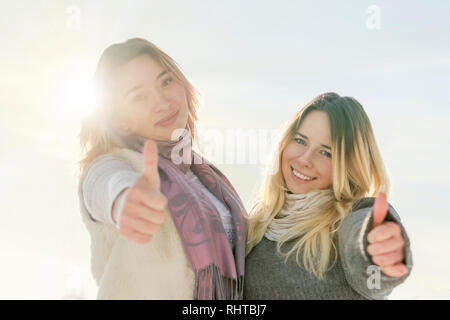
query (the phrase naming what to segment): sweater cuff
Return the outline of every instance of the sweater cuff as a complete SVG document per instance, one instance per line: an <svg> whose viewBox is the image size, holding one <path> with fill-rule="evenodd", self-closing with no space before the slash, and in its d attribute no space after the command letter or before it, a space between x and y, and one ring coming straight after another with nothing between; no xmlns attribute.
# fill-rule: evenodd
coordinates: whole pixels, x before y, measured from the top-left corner
<svg viewBox="0 0 450 320"><path fill-rule="evenodd" d="M125 197L121 197L120 201L117 204L115 212L116 212L115 216L117 217L117 223L114 223L114 220L112 218L113 210L112 210L114 202L118 195L125 189L131 187L136 179L140 175L136 172L130 171L120 171L113 175L108 183L107 206L107 218L109 223L116 226L118 228L120 228L120 223L121 213Z"/></svg>
<svg viewBox="0 0 450 320"><path fill-rule="evenodd" d="M115 219L115 223L113 218L112 220L112 223L118 228L116 229L120 229L122 214L123 207L128 193L129 192L128 188L126 188L128 189L118 196L116 204L112 212L112 217L110 218L114 217Z"/></svg>
<svg viewBox="0 0 450 320"><path fill-rule="evenodd" d="M405 256L404 260L402 262L407 266L408 272L404 275L400 277L392 277L387 275L381 271L381 280L388 281L390 280L407 278L411 271L413 263L412 258L411 246L409 237L404 227L398 214L394 208L388 203L388 212L383 222L388 221L394 222L398 224L401 229L402 236L405 242L404 252ZM364 222L364 226L361 231L359 240L360 248L361 252L364 257L364 259L372 264L374 264L367 250L369 243L367 238L368 234L371 230L373 219L373 208L367 216Z"/></svg>
<svg viewBox="0 0 450 320"><path fill-rule="evenodd" d="M367 251L368 242L367 236L370 231L373 218L373 207L371 203L370 205L349 213L343 220L338 231L339 245L339 252L347 281L357 292L369 299L385 299L397 285L401 284L410 274L412 267L412 256L409 239L405 229L401 222L400 218L392 206L389 205L388 213L384 221L392 221L398 223L402 230L402 234L405 241L405 260L408 271L406 274L400 277L391 277L382 272L380 267L373 263L371 257ZM372 276L375 269L379 269L378 278Z"/></svg>

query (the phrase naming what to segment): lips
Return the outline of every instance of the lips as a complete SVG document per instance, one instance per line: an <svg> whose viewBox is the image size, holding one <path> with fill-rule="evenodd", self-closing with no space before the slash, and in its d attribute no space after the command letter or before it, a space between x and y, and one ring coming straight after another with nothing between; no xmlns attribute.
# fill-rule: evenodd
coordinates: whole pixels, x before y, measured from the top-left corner
<svg viewBox="0 0 450 320"><path fill-rule="evenodd" d="M155 125L160 126L166 126L172 124L176 119L178 115L179 111L179 109L168 116L158 121Z"/></svg>
<svg viewBox="0 0 450 320"><path fill-rule="evenodd" d="M294 180L298 181L302 183L307 183L312 181L316 179L316 177L313 177L306 175L300 171L296 169L294 169L291 165L291 172L294 179ZM298 176L300 175L305 177L305 179L300 177ZM307 178L312 178L310 179L306 179ZM295 171L296 173L293 172Z"/></svg>

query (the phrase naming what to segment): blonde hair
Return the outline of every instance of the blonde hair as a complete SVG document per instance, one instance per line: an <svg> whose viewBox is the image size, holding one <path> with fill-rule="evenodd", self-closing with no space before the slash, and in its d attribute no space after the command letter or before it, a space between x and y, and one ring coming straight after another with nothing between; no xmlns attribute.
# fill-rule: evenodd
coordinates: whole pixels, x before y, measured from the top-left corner
<svg viewBox="0 0 450 320"><path fill-rule="evenodd" d="M286 241L298 239L289 252L285 253L286 260L292 252L296 251L296 260L299 265L299 255L303 249L303 264L306 269L315 274L317 278L322 279L325 272L335 264L338 256L334 236L338 229L340 223L348 214L353 204L358 200L367 196L375 196L383 187L387 193L389 189L389 181L375 140L370 122L364 110L358 101L350 97L342 97L335 93L325 93L315 98L293 116L284 129L270 170L278 168L274 174L267 173L254 204L249 213L249 231L247 245L247 254L260 242L272 220L283 207L285 203L285 192L288 191L281 169L282 153L308 114L314 110L324 112L328 115L331 130L332 178L332 189L334 197L313 214L308 215L302 222L290 228L279 240L277 244L277 250L281 254L281 247Z"/></svg>
<svg viewBox="0 0 450 320"><path fill-rule="evenodd" d="M188 107L188 116L187 127L191 134L192 141L194 142L195 122L197 120L198 96L198 91L183 73L181 69L175 61L154 44L144 39L138 38L133 38L121 43L114 44L105 49L98 63L94 78L98 96L98 100L93 113L83 120L80 132L81 159L78 163L82 173L92 161L99 156L107 153L113 148L118 146L113 141L108 131L108 123L113 119L121 116L116 109L116 103L114 100L114 94L113 85L117 68L138 56L143 55L148 55L151 57L163 67L172 72L185 88Z"/></svg>

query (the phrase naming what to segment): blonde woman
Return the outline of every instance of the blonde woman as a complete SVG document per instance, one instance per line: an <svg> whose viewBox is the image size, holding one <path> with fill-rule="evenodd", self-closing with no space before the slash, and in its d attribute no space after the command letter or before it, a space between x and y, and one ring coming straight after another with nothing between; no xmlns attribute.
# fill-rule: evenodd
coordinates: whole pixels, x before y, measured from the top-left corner
<svg viewBox="0 0 450 320"><path fill-rule="evenodd" d="M192 149L195 128L197 101L195 89L174 61L154 44L143 39L135 38L109 47L102 53L95 76L99 92L98 109L83 123L80 135L82 154L80 164L79 195L82 217L91 238L91 255L92 273L99 287L97 299L242 299L245 251L247 229L244 206L232 186L221 172Z"/></svg>
<svg viewBox="0 0 450 320"><path fill-rule="evenodd" d="M389 183L368 117L360 104L353 98L340 96L334 93L326 93L317 97L294 115L283 134L272 167L266 177L256 202L250 211L244 294L244 299L386 299L394 287L403 282L411 273L412 261L409 239L397 213L386 201L386 193L389 187Z"/></svg>

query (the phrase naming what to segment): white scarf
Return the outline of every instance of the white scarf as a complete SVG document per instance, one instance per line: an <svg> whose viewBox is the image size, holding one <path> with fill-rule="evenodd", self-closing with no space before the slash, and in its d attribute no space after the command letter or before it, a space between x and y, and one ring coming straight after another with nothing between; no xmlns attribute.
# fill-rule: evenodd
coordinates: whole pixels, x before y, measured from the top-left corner
<svg viewBox="0 0 450 320"><path fill-rule="evenodd" d="M325 190L317 190L301 194L285 193L286 199L282 209L272 220L265 233L266 238L273 241L278 241L283 234L293 226L307 219L309 215L314 213L328 202L334 198L333 192L330 188Z"/></svg>

